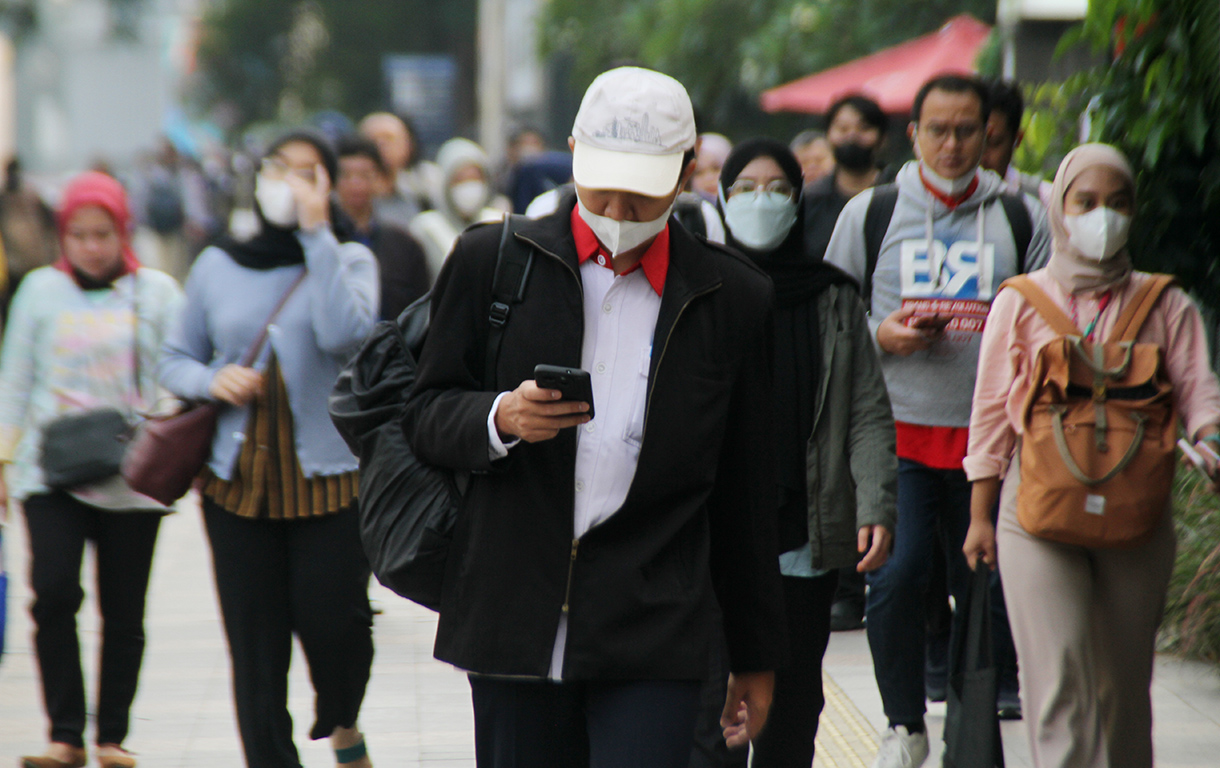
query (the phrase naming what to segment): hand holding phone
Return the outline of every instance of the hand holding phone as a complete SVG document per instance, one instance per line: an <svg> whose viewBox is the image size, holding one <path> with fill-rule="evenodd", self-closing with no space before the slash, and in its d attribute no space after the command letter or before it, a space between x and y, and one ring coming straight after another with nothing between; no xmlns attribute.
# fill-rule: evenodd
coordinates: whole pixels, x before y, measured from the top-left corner
<svg viewBox="0 0 1220 768"><path fill-rule="evenodd" d="M951 315L940 315L939 313L932 315L924 315L912 317L909 323L909 327L936 332L943 331L953 318Z"/></svg>
<svg viewBox="0 0 1220 768"><path fill-rule="evenodd" d="M1177 444L1186 457L1205 478L1212 480L1214 484L1217 480L1213 475L1213 471L1209 466L1207 461L1197 448L1185 439L1178 439ZM1205 444L1200 444L1200 447L1207 451L1217 463L1216 466L1220 467L1220 458L1215 451Z"/></svg>
<svg viewBox="0 0 1220 768"><path fill-rule="evenodd" d="M560 391L562 400L584 402L589 405L587 413L591 421L594 417L594 408L591 376L587 371L577 368L540 364L535 367L534 374L535 383L539 388Z"/></svg>

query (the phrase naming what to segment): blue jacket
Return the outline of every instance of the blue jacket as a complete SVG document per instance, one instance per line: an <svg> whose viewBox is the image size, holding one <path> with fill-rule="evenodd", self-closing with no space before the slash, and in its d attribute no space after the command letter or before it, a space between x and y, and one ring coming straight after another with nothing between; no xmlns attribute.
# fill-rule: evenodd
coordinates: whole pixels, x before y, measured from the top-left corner
<svg viewBox="0 0 1220 768"><path fill-rule="evenodd" d="M208 390L215 373L226 364L238 363L258 335L269 314L303 268L308 273L270 327L267 342L253 366L263 368L273 348L284 379L293 418L297 458L306 477L333 475L357 469L357 461L332 425L327 409L328 396L340 369L377 322L379 302L378 267L369 249L356 242L340 244L328 228L296 234L304 249L305 264L258 270L242 267L224 251L213 246L201 252L186 280L186 307L166 341L158 375L162 385L180 398L198 400L213 399ZM229 480L244 438L250 408L226 406L221 413L208 467L220 478Z"/></svg>

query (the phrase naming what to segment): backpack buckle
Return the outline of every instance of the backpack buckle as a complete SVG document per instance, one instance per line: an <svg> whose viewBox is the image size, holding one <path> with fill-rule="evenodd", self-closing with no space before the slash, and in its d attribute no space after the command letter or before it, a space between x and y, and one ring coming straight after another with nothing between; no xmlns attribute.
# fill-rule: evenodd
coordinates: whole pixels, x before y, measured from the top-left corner
<svg viewBox="0 0 1220 768"><path fill-rule="evenodd" d="M508 319L511 309L509 305L503 302L496 301L492 304L489 311L489 320L492 325L499 327L504 326Z"/></svg>

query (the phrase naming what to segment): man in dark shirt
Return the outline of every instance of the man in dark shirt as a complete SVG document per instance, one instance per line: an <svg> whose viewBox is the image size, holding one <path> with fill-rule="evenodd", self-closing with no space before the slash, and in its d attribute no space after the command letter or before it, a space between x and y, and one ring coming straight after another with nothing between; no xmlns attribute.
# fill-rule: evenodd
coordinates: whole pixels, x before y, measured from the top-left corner
<svg viewBox="0 0 1220 768"><path fill-rule="evenodd" d="M808 185L803 192L805 211L805 241L807 252L812 258L822 259L840 213L850 198L862 191L884 181L877 164L878 156L885 141L889 120L878 104L865 96L856 94L842 97L832 104L827 113L827 136L835 156L835 167L832 172ZM863 576L853 568L843 568L839 574L839 584L832 610L831 627L836 631L859 629L863 624L865 605L865 585Z"/></svg>
<svg viewBox="0 0 1220 768"><path fill-rule="evenodd" d="M823 257L839 214L848 200L860 192L886 180L882 178L877 163L888 129L888 118L877 103L865 96L855 94L842 97L832 104L827 113L827 138L831 145L835 160L834 170L806 187L804 192L806 245L809 253L819 259Z"/></svg>
<svg viewBox="0 0 1220 768"><path fill-rule="evenodd" d="M338 144L339 176L335 183L336 196L339 206L352 220L356 229L356 239L370 248L379 262L381 293L380 318L386 320L395 320L404 308L427 291L430 284L425 257L421 247L406 231L391 223L379 221L375 215L373 203L379 190L390 184L388 170L375 144L368 139L349 137Z"/></svg>

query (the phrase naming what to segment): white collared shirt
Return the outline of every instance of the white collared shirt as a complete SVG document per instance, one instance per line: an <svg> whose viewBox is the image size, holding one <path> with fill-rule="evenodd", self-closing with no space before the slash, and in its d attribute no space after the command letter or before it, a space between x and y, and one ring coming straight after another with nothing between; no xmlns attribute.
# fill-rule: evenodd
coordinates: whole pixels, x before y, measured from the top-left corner
<svg viewBox="0 0 1220 768"><path fill-rule="evenodd" d="M591 422L577 427L577 450L573 483L574 504L573 539L579 539L591 528L609 518L622 506L634 477L642 441L652 343L661 302L641 268L617 277L605 264L605 257L598 253L580 266L583 294L584 325L581 366L591 374L595 416ZM567 614L561 615L548 677L561 680L567 629ZM493 405L488 419L489 449L492 459L505 457L514 443L506 445L499 438L493 419L503 392Z"/></svg>

